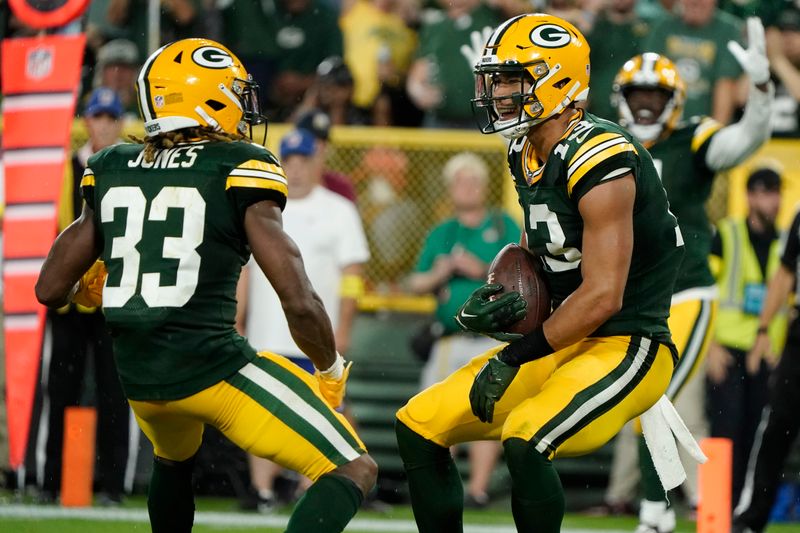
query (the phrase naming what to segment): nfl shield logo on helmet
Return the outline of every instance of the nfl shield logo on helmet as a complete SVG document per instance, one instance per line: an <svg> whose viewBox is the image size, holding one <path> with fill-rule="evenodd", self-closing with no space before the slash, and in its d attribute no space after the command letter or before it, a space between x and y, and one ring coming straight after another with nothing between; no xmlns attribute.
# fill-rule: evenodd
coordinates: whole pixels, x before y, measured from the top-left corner
<svg viewBox="0 0 800 533"><path fill-rule="evenodd" d="M53 49L50 47L39 47L28 52L26 59L26 76L31 79L41 79L45 78L51 74L53 69Z"/></svg>

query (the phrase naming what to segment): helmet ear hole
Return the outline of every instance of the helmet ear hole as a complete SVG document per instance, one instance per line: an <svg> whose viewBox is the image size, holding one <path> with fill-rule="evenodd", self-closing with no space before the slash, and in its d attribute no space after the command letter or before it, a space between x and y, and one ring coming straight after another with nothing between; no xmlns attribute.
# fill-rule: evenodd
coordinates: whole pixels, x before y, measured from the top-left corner
<svg viewBox="0 0 800 533"><path fill-rule="evenodd" d="M557 89L561 89L567 85L571 80L571 78L567 77L566 77L554 83L553 86Z"/></svg>
<svg viewBox="0 0 800 533"><path fill-rule="evenodd" d="M205 101L205 104L215 111L219 111L225 108L227 106L223 103L216 100L210 99Z"/></svg>

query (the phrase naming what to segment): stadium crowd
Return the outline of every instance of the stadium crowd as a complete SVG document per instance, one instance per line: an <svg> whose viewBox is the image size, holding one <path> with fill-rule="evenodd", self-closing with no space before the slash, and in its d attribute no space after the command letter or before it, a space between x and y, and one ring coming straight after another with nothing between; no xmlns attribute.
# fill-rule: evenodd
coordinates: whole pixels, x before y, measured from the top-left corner
<svg viewBox="0 0 800 533"><path fill-rule="evenodd" d="M611 98L613 77L627 59L641 52L663 53L675 61L688 86L686 116L707 115L729 124L745 104L746 85L737 82L743 73L725 47L727 39L743 40L743 18L754 15L761 18L767 30L768 52L777 91L772 123L775 136L800 136L797 99L800 94L800 8L789 0L747 1L723 0L461 0L266 0L166 0L161 3L159 44L199 34L222 43L239 54L260 86L267 117L274 122L289 121L314 107L328 112L334 125L367 125L454 128L473 128L470 102L473 87L472 68L480 42L474 42L507 17L526 12L548 12L572 22L585 34L592 48L592 91L588 109L602 117L615 118ZM82 23L87 39L81 95L84 104L93 88L106 85L119 92L129 118L138 118L133 89L134 75L150 53L145 0L93 0ZM0 36L21 36L35 34L12 15L7 2L0 2Z"/></svg>
<svg viewBox="0 0 800 533"><path fill-rule="evenodd" d="M400 210L405 177L392 180L393 170L404 176L408 161L404 153L388 149L364 156L363 163L347 176L321 171L327 156L331 126L375 126L475 130L471 101L475 85L473 69L486 39L502 21L525 12L547 12L568 20L583 32L591 47L591 91L586 107L591 113L614 122L621 120L618 72L630 58L650 51L671 59L686 86L682 117L707 116L723 126L742 120L752 85L726 43L733 40L746 45L745 18L757 16L765 26L766 50L774 92L769 125L773 137L800 138L800 1L785 0L161 0L159 45L197 35L218 41L236 53L260 87L263 108L268 121L295 124L304 143L290 152L309 158L308 165L318 164L319 183L352 201L361 216L370 246L369 261L386 261L377 234L390 209ZM134 86L139 70L150 54L145 0L93 0L82 22L63 31L84 31L87 36L78 114L88 120L100 115L118 122L133 123L140 119ZM743 399L731 377L736 372L755 381L755 405L740 406L747 414L747 429L753 429L768 398L768 377L773 361L748 363L745 357L757 338L747 339L730 356L718 334L709 357L708 381L701 365L698 397L709 405L729 405ZM407 260L391 286L408 292L429 293L443 290L459 269L451 264L435 283L414 286L420 275L437 268L432 257L422 255L415 267ZM758 219L767 235L755 254L764 274L759 283L763 291L779 260L774 213ZM631 513L636 507L637 487L619 488L612 482L603 505L591 512L607 514ZM781 170L764 166L749 176L746 194L780 192ZM491 498L487 480L499 452L495 446L484 451L481 488L468 495L468 504L482 508ZM14 17L6 0L0 0L0 38L35 35ZM753 434L741 435L743 449L735 449L735 494L744 490L748 451L753 445ZM114 479L111 489L98 482L108 505L117 505L133 480ZM699 414L711 418L711 433L738 439L719 412ZM58 499L57 476L36 480L43 492L43 504ZM243 506L272 511L274 494L260 498L251 486L249 493L256 503L243 501ZM124 463L134 450L106 443L109 460ZM483 197L476 227L492 226L501 215L483 207ZM724 234L714 238L712 255L723 261L726 243ZM379 190L392 199L379 209L369 203L381 194L360 194ZM421 243L428 227L400 230ZM689 512L698 504L692 486L685 491ZM100 148L90 141L81 156L84 167L89 154ZM744 313L757 318L766 294L761 292L758 306ZM412 210L399 214L400 221L419 220ZM441 176L450 185L456 178L452 167ZM479 261L473 281L481 279L486 265ZM517 228L511 218L500 222L502 230ZM109 88L114 94L103 105L98 101ZM624 468L618 476L628 479L637 475ZM702 420L699 433L709 433L708 422ZM77 392L71 390L67 401L78 402ZM4 457L0 432L0 467ZM435 351L432 362L444 356ZM44 450L44 442L30 444ZM379 170L368 168L374 159ZM481 171L483 163L469 165ZM702 411L702 403L689 408Z"/></svg>

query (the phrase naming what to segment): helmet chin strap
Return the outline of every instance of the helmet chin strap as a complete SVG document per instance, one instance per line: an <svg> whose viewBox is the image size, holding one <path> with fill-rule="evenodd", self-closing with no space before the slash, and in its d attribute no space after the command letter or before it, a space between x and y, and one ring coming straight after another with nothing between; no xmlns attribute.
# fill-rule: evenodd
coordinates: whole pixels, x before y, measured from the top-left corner
<svg viewBox="0 0 800 533"><path fill-rule="evenodd" d="M506 138L510 140L515 140L526 134L532 126L539 124L559 114L572 103L586 99L588 92L588 87L580 92L577 97L573 96L580 90L580 84L576 82L572 86L559 104L546 116L540 116L534 119L523 122L514 127L510 127L499 132ZM556 65L549 75L542 79L542 82L560 70L560 65ZM514 123L515 119L508 119L510 120L495 123L499 126L502 127L508 124ZM531 88L531 92L535 93L535 88ZM541 105L538 100L535 102ZM517 121L521 121L518 117ZM522 113L524 113L524 107Z"/></svg>
<svg viewBox="0 0 800 533"><path fill-rule="evenodd" d="M518 119L510 119L505 121L499 121L495 123L497 127L504 128L498 132L505 138L509 140L515 140L527 134L530 128L533 124L533 122L518 123ZM515 126L505 127L508 124L516 124Z"/></svg>

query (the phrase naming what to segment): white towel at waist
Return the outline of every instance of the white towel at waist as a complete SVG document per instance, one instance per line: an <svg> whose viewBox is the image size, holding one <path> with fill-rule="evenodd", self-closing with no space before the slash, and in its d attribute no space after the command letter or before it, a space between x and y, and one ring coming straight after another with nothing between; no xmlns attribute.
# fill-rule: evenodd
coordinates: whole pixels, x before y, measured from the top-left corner
<svg viewBox="0 0 800 533"><path fill-rule="evenodd" d="M662 396L651 408L641 415L642 430L657 473L666 492L678 486L686 479L686 474L678 454L676 439L687 452L699 463L704 463L708 460L704 454L670 401L666 396Z"/></svg>

